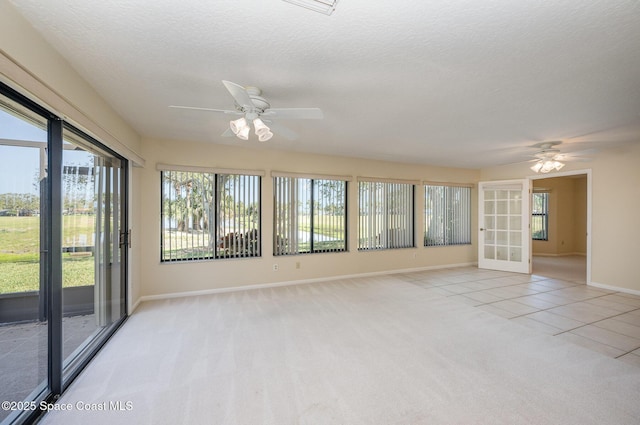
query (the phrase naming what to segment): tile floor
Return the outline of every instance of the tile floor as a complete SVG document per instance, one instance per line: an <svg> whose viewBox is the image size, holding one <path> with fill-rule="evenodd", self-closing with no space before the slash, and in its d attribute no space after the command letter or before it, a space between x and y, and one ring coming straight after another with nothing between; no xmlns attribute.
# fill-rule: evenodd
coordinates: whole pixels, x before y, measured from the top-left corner
<svg viewBox="0 0 640 425"><path fill-rule="evenodd" d="M601 289L585 285L582 273L563 269L561 260L541 259L544 269L551 272L539 271L545 275L537 274L534 264L534 274L530 275L491 271L474 268L449 269L402 274L402 279L431 291L465 303L528 327L640 367L640 296ZM575 268L576 262L568 258L568 266ZM563 276L558 278L549 275Z"/></svg>
<svg viewBox="0 0 640 425"><path fill-rule="evenodd" d="M29 323L0 325L0 401L17 401L22 400L45 380L47 371L47 322L33 322ZM84 315L63 318L63 330L64 334L63 353L65 359L96 330L94 315ZM0 422L11 412L0 410Z"/></svg>

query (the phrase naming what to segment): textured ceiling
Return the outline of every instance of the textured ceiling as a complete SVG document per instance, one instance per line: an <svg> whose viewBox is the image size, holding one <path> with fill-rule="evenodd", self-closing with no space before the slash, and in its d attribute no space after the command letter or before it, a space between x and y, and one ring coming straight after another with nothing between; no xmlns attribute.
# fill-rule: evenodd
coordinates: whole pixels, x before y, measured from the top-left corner
<svg viewBox="0 0 640 425"><path fill-rule="evenodd" d="M521 0L410 0L401 1L341 0L334 14L328 17L279 0L100 0L15 0L11 2L142 136L250 146L259 145L253 133L249 141L219 137L228 126L228 115L171 109L167 105L187 105L224 109L231 108L234 102L221 83L223 79L261 88L273 107L320 107L325 114L324 121L282 121L300 136L292 142L278 135L260 147L439 165L477 168L526 160L534 151L530 146L541 141L562 140L565 151L607 147L620 142L640 142L640 3L636 0Z"/></svg>

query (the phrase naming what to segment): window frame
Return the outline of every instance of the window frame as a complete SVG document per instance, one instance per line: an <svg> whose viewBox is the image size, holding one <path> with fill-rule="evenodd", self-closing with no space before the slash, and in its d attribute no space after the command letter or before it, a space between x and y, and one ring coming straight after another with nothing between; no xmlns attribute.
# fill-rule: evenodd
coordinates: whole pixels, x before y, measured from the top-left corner
<svg viewBox="0 0 640 425"><path fill-rule="evenodd" d="M416 199L416 187L418 183L411 181L404 181L380 179L371 179L363 178L358 180L358 251L362 252L378 250L416 248L415 228L416 215L415 211ZM399 225L397 214L391 214L394 188L406 190L410 192L401 195L408 204L403 204L403 213L409 215L407 220L408 228L391 228L395 225ZM376 209L376 220L371 217L371 209ZM381 222L377 219L379 214L383 215ZM367 222L363 224L363 217L366 217ZM382 189L382 193L376 192ZM366 234L362 233L366 228Z"/></svg>
<svg viewBox="0 0 640 425"><path fill-rule="evenodd" d="M534 191L532 195L531 210L532 221L531 228L531 239L534 241L549 241L549 213L550 191L545 190L543 191ZM534 232L534 217L540 217L542 221L542 227L544 228L539 230L543 232L543 237L536 237L534 236L537 231ZM544 210L540 212L535 212L536 204L536 200L535 202L536 195L544 195L541 207Z"/></svg>
<svg viewBox="0 0 640 425"><path fill-rule="evenodd" d="M471 208L472 185L423 182L424 200L424 220L423 245L427 247L471 245L471 218L472 206ZM429 188L441 189L442 193L442 199L434 201L437 203L436 208L441 208L441 229L438 230L441 235L441 240L435 243L429 243L430 215L427 208ZM459 195L465 199L460 199L461 207L465 207L465 211L460 211L454 207L453 202L456 190L460 192ZM462 225L462 229L447 226L448 223L452 225L458 215L460 219L464 219L466 214L466 222ZM461 239L461 241L451 241L454 239Z"/></svg>
<svg viewBox="0 0 640 425"><path fill-rule="evenodd" d="M160 244L160 263L167 263L218 260L242 258L258 258L262 256L262 174L245 170L208 169L197 167L182 167L170 166L159 164L158 168L160 172L161 195L160 200L161 231ZM174 250L170 248L166 250L167 243L165 234L170 231L166 226L165 201L175 202L175 198L166 198L167 181L165 179L166 173L185 173L189 176L200 175L201 183L207 180L209 184L205 189L201 188L201 196L208 194L208 206L204 206L205 200L199 199L202 203L202 216L198 219L204 221L198 226L208 230L208 235L202 235L202 242L199 246L193 245L193 236L185 249L189 249L201 255L175 256L171 254ZM234 202L231 209L234 217L242 210L246 216L247 203L240 205L243 201L250 201L249 205L254 206L257 202L257 207L251 209L250 216L256 214L257 218L248 217L254 222L254 226L247 229L235 220L230 226L225 225L228 221L223 218L222 211L226 211L229 205L225 201L226 197L220 195L222 180L225 176L232 179L255 179L255 181L240 183L249 186L250 196L245 191L241 192L239 202L234 196ZM193 210L189 209L185 213L187 217L192 214ZM238 191L234 189L234 195L238 195ZM169 213L169 221L173 214ZM200 242L199 235L196 240ZM169 243L171 247L171 237Z"/></svg>
<svg viewBox="0 0 640 425"><path fill-rule="evenodd" d="M273 216L273 256L301 255L314 254L348 252L348 180L337 176L299 175L287 173L274 173L273 178L274 211ZM342 242L342 246L330 249L319 249L316 240L322 226L315 221L317 208L321 206L319 199L319 189L317 185L320 182L338 183L342 186L340 190L336 190L330 197L342 197L341 201L337 199L338 205L342 204L342 211L338 220L330 220L331 224L336 225L337 233L342 233L340 238L334 239L338 242ZM309 248L301 251L299 240L300 194L303 194L303 200L310 205L307 210L309 230ZM308 185L308 189L301 189L302 185ZM293 203L299 204L294 208ZM322 224L327 224L325 219Z"/></svg>

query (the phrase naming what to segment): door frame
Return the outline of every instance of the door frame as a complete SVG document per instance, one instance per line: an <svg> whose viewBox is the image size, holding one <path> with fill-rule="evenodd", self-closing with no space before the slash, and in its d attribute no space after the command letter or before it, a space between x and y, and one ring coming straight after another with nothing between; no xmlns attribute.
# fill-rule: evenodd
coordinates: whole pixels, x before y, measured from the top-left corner
<svg viewBox="0 0 640 425"><path fill-rule="evenodd" d="M531 212L530 211L532 180L525 177L517 179L480 181L478 184L478 245L477 251L478 255L478 267L490 270L506 271L520 273L531 274L532 270L532 245L530 227ZM520 217L522 217L521 228L521 243L522 255L520 261L516 262L506 260L484 259L484 216L484 200L483 185L491 186L514 185L521 185L520 191L522 196Z"/></svg>
<svg viewBox="0 0 640 425"><path fill-rule="evenodd" d="M591 268L592 246L591 230L592 230L592 169L577 169L579 170L574 170L559 172L555 172L551 174L540 174L532 175L525 177L531 180L533 186L533 180L536 180L559 177L568 177L578 175L586 175L587 181L586 195L587 199L586 242L586 284L591 286ZM533 252L531 249L530 254L530 260L533 261ZM531 229L529 229L529 237L531 240Z"/></svg>

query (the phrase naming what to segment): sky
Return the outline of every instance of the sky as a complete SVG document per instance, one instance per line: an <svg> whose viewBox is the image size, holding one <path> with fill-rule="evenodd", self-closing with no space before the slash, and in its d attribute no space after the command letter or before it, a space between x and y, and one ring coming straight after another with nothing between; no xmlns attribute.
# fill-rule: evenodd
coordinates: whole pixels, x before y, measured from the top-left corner
<svg viewBox="0 0 640 425"><path fill-rule="evenodd" d="M39 168L39 149L33 148L6 146L0 145L0 193L24 193L39 194L34 186L35 176ZM0 109L0 139L28 140L32 141L47 142L47 132L31 124L5 112Z"/></svg>
<svg viewBox="0 0 640 425"><path fill-rule="evenodd" d="M0 194L9 193L26 193L38 195L38 191L36 183L40 164L40 148L7 146L0 144ZM47 132L30 123L5 112L0 107L0 139L23 140L41 142L47 142ZM93 155L84 151L64 151L63 160L65 164L75 164L86 165L88 160Z"/></svg>

